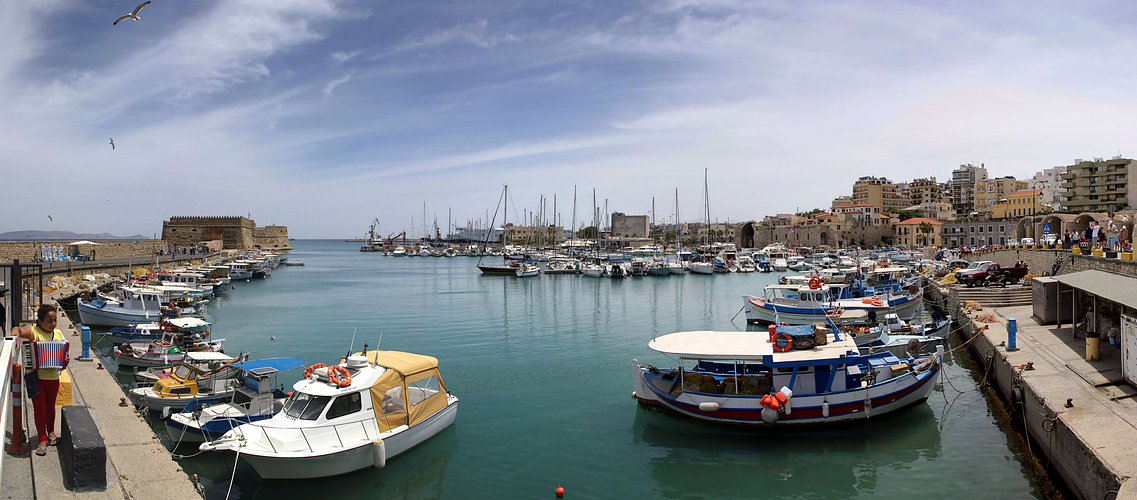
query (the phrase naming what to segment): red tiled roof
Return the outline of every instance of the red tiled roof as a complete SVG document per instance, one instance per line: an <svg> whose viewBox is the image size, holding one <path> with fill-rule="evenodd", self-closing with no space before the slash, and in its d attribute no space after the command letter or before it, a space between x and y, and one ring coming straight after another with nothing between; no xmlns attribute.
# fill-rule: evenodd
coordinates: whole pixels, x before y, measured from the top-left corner
<svg viewBox="0 0 1137 500"><path fill-rule="evenodd" d="M897 223L897 225L918 225L924 222L927 222L934 225L942 225L942 222L933 219L922 217L916 217L902 221Z"/></svg>

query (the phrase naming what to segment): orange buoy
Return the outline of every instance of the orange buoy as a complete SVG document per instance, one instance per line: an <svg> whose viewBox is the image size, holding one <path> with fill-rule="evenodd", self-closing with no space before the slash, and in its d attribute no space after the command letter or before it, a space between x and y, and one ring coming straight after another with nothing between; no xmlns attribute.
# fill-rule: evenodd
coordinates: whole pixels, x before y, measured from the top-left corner
<svg viewBox="0 0 1137 500"><path fill-rule="evenodd" d="M773 410L777 410L780 408L780 404L776 398L771 398L769 408Z"/></svg>
<svg viewBox="0 0 1137 500"><path fill-rule="evenodd" d="M294 394L292 393L294 392L290 391L286 393L286 396L290 397Z"/></svg>
<svg viewBox="0 0 1137 500"><path fill-rule="evenodd" d="M766 407L770 406L770 400L773 398L768 394L764 396L763 396L760 401L761 406Z"/></svg>
<svg viewBox="0 0 1137 500"><path fill-rule="evenodd" d="M777 337L776 325L772 324L768 326L768 330L771 344L775 341L776 335Z"/></svg>
<svg viewBox="0 0 1137 500"><path fill-rule="evenodd" d="M787 400L786 395L781 392L775 392L774 397L780 404L784 404Z"/></svg>
<svg viewBox="0 0 1137 500"><path fill-rule="evenodd" d="M782 333L784 334L779 334L773 346L773 350L776 352L787 352L792 348L793 344L793 338L788 334Z"/></svg>
<svg viewBox="0 0 1137 500"><path fill-rule="evenodd" d="M558 485L556 489L555 488L555 493L557 498L563 498L565 490L562 486Z"/></svg>

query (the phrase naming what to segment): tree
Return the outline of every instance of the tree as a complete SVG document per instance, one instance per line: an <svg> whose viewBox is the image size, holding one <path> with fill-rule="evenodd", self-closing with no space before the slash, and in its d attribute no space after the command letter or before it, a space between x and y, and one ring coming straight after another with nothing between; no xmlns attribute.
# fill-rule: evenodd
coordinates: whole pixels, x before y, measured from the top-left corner
<svg viewBox="0 0 1137 500"><path fill-rule="evenodd" d="M921 235L921 237L917 239L922 240L922 245L927 246L928 244L928 236L926 235L933 233L935 227L930 223L926 221L922 221L918 226L918 231Z"/></svg>

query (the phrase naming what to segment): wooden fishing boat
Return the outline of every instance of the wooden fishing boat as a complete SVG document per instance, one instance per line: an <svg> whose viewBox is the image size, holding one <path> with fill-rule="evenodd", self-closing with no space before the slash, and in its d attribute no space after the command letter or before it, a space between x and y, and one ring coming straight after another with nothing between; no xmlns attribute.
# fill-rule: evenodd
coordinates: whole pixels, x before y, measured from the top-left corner
<svg viewBox="0 0 1137 500"><path fill-rule="evenodd" d="M940 368L941 347L937 354L905 362L888 352L861 356L852 337L837 332L835 328L816 328L812 326L770 326L769 334L761 332L724 332L702 331L673 333L651 340L647 346L680 361L680 366L672 369L661 369L633 360L634 395L640 403L696 419L719 423L761 426L818 425L867 419L924 403L934 387Z"/></svg>

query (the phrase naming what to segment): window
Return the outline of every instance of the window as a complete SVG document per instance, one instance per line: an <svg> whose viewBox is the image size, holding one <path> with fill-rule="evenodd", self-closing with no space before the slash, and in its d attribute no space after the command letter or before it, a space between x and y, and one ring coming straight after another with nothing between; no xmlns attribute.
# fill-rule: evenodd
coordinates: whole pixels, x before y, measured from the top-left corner
<svg viewBox="0 0 1137 500"><path fill-rule="evenodd" d="M314 420L318 418L324 408L331 399L329 396L313 396L309 394L301 392L297 392L285 402L284 411L287 416L304 420Z"/></svg>
<svg viewBox="0 0 1137 500"><path fill-rule="evenodd" d="M333 401L329 408L326 418L331 419L357 412L361 410L361 394L358 392L340 396Z"/></svg>
<svg viewBox="0 0 1137 500"><path fill-rule="evenodd" d="M402 400L402 385L398 385L388 390L384 395L381 408L384 415L401 412L404 411Z"/></svg>
<svg viewBox="0 0 1137 500"><path fill-rule="evenodd" d="M423 401L440 392L440 387L437 376L431 376L408 384L408 399L412 408Z"/></svg>

